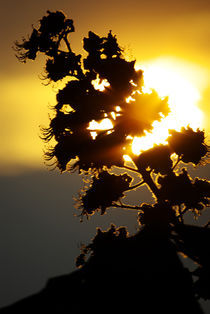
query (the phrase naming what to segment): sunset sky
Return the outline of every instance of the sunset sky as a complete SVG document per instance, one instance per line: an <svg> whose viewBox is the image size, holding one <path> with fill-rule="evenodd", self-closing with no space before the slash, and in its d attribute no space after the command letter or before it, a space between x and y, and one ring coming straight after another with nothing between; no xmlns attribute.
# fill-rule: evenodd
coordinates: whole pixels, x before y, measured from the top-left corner
<svg viewBox="0 0 210 314"><path fill-rule="evenodd" d="M2 207L0 213L0 248L3 258L0 274L0 293L3 298L0 302L0 307L41 289L47 278L67 272L72 266L80 245L95 234L95 227L99 224L108 227L108 219L115 223L127 224L135 230L136 216L127 214L108 216L91 220L90 225L81 225L72 214L72 194L79 190L81 181L76 174L72 175L65 174L61 176L56 172L49 172L43 162L44 143L39 138L40 132L39 125L47 126L49 121L49 106L54 105L59 84L44 86L39 77L43 74L44 58L40 55L35 62L29 61L25 64L19 63L12 48L14 42L31 33L32 25L36 26L38 21L48 11L62 10L68 17L73 19L76 30L72 35L72 50L83 54L82 41L90 29L101 36L106 36L110 29L117 35L118 41L130 60L136 60L136 64L148 74L150 87L155 87L162 93L168 92L177 95L183 109L179 117L192 119L199 118L199 127L205 128L208 141L210 137L210 15L210 2L206 0L149 0L145 1L133 0L126 1L114 0L99 1L95 0L38 0L34 1L24 0L3 1L0 8L0 33L1 42L0 59L0 93L1 97L0 112L0 175ZM210 166L204 170L195 169L195 174L210 179ZM149 200L149 193L144 191L144 196ZM201 111L201 118L195 113ZM192 102L196 107L191 107Z"/></svg>
<svg viewBox="0 0 210 314"><path fill-rule="evenodd" d="M195 103L203 113L202 128L206 127L206 133L209 133L208 120L210 109L209 103L210 97L210 61L209 57L210 17L210 5L208 0L182 1L148 1L144 2L132 0L128 2L112 1L99 2L94 0L86 1L79 0L74 1L36 1L32 2L20 0L5 2L1 9L1 68L0 72L1 90L0 125L1 130L0 135L1 148L0 153L0 173L12 173L21 171L25 168L43 168L43 152L44 146L39 137L39 125L48 125L49 106L55 103L56 90L60 86L55 84L45 87L39 77L43 74L44 60L41 55L36 62L29 62L23 65L19 63L15 57L12 48L14 42L31 33L31 24L37 25L38 20L44 15L47 9L54 10L63 10L69 18L73 18L76 30L72 35L72 49L83 54L82 39L91 30L102 36L107 34L110 29L116 34L120 44L125 50L130 59L136 59L137 66L141 68L146 64L152 68L156 65L160 71L160 75L154 76L153 85L159 82L170 84L179 94L180 86L179 81L173 81L173 72L178 73L178 79L183 77L194 86L199 94L199 100ZM183 115L190 117L192 111L183 111ZM182 89L183 97L188 98L188 94Z"/></svg>

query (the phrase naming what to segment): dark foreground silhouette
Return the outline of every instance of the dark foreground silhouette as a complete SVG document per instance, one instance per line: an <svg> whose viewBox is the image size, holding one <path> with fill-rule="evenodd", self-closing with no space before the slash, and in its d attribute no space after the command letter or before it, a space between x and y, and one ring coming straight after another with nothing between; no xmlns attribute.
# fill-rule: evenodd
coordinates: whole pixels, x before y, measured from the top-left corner
<svg viewBox="0 0 210 314"><path fill-rule="evenodd" d="M140 313L153 313L157 311L164 313L203 313L197 301L198 297L209 298L210 294L209 283L210 248L208 244L210 240L210 229L186 225L180 225L173 229L170 237L168 230L160 230L158 226L146 227L133 236L128 237L124 228L117 229L113 226L105 232L99 230L91 245L92 255L83 267L70 274L51 279L40 293L34 295L1 310L0 313L38 313L42 311L46 313L83 313L88 310L92 313L126 313L136 311ZM201 264L193 273L183 266L177 254L179 250L186 253Z"/></svg>
<svg viewBox="0 0 210 314"><path fill-rule="evenodd" d="M64 78L69 78L67 85L57 93L57 105L53 108L55 115L48 128L42 128L42 137L47 143L53 138L56 144L45 153L46 160L54 159L54 165L62 171L77 171L85 177L86 185L79 195L77 203L81 219L88 218L98 210L103 214L113 207L137 211L139 228L135 235L129 236L125 227L117 228L113 225L106 231L98 230L91 244L82 248L76 262L78 270L68 275L49 280L45 288L39 293L2 310L1 313L36 313L42 311L52 313L83 313L87 311L94 313L125 313L137 311L141 313L203 313L197 300L210 298L210 231L208 223L202 227L185 225L184 216L188 212L197 217L210 205L210 182L199 178L192 179L186 168L179 167L190 163L196 166L208 161L209 148L205 142L204 131L184 127L180 130L170 130L166 144L156 145L137 156L132 153L131 144L134 136L143 136L146 130L151 132L153 122L161 119L169 114L168 98L161 99L155 91L143 93L143 71L135 69L135 61L127 61L111 30L106 37L101 37L90 31L83 46L87 56L76 55L71 49L69 35L75 31L73 20L67 19L61 11L49 12L40 20L39 28L34 28L30 37L15 45L19 61L35 60L38 53L44 53L47 58L44 77L50 82L56 82ZM142 185L146 185L154 196L154 204L147 204L140 202L135 206L121 202L128 191L140 189ZM179 257L180 252L195 262L194 270L190 270L184 266ZM94 121L100 123L104 118L109 119L111 126L104 130L99 127L92 127ZM133 162L129 166L123 159L123 154L128 154ZM96 81L104 86L98 88ZM134 178L138 183L133 184Z"/></svg>
<svg viewBox="0 0 210 314"><path fill-rule="evenodd" d="M208 297L209 293L208 285L209 281L209 267L210 249L206 250L206 245L205 241L209 243L210 237L210 229L181 225L173 230L175 242L169 239L166 229L164 233L158 228L144 228L134 236L127 237L124 227L117 230L113 226L106 232L99 231L91 245L94 246L95 255L93 254L82 268L70 274L55 278L49 280L45 288L39 293L23 300L11 306L1 310L1 314L12 313L38 313L42 311L49 313L83 313L87 311L94 313L131 313L135 311L142 313L153 313L157 311L164 313L202 313L196 297L201 292ZM193 284L191 272L183 266L177 254L177 245L181 247L186 244L188 248L188 254L199 261L201 265L195 273L194 279L200 276L198 281ZM195 240L192 235L196 236Z"/></svg>

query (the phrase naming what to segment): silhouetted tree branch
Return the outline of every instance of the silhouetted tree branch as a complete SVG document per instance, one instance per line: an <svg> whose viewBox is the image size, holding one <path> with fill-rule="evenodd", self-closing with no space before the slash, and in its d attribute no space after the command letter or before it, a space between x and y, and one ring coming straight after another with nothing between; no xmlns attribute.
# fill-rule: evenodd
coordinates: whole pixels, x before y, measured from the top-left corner
<svg viewBox="0 0 210 314"><path fill-rule="evenodd" d="M32 304L36 304L36 310L50 309L51 313L81 313L87 310L89 303L91 313L119 312L126 313L137 309L141 313L165 312L170 313L203 313L196 299L202 298L209 299L210 266L210 229L206 227L196 227L185 224L184 215L190 211L197 217L210 205L210 182L199 178L192 179L185 167L180 170L177 166L180 162L197 166L208 160L209 149L205 141L204 131L184 127L180 130L171 130L166 144L161 144L142 152L139 156L134 155L131 149L132 139L136 136L143 136L145 130L151 131L153 122L169 114L168 99L162 99L154 90L151 94L143 92L143 71L135 69L135 61L127 61L116 37L110 31L106 37L101 37L90 31L83 41L83 47L87 56L75 55L70 45L69 34L75 31L73 20L69 19L60 11L53 12L47 11L47 15L42 18L37 29L33 28L31 36L20 43L16 42L17 55L20 61L35 60L38 53L44 53L47 57L45 70L47 80L58 81L69 76L69 81L57 94L57 103L54 109L55 115L48 128L42 128L43 139L48 142L53 138L56 142L55 146L46 152L45 157L47 161L54 159L56 167L62 172L67 171L71 172L76 170L89 178L89 185L80 193L77 205L82 215L89 217L99 210L103 214L112 207L138 211L139 229L135 235L129 235L126 227L117 228L113 225L106 231L98 230L96 236L89 245L82 247L80 255L75 263L80 270L70 275L50 282L39 296L25 303L19 303L16 308L33 311ZM125 192L139 189L145 184L154 196L154 204L140 203L136 206L122 203ZM199 266L193 273L183 265L178 254L183 253ZM106 130L90 127L92 121L99 122L109 117L113 127L109 126ZM126 165L123 157L127 153L133 161L133 167ZM101 89L97 88L96 81L108 83ZM139 183L132 185L134 173L138 177ZM67 51L61 50L62 42L66 43ZM116 174L115 167L122 170L122 174ZM4 310L7 314L16 307L12 307ZM176 154L176 162L171 156Z"/></svg>

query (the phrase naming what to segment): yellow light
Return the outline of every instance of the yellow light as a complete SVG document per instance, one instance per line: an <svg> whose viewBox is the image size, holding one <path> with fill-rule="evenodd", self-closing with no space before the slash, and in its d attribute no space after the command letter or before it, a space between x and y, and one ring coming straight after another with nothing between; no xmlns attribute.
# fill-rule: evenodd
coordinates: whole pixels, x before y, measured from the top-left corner
<svg viewBox="0 0 210 314"><path fill-rule="evenodd" d="M132 85L136 87L139 86L137 84L133 82L133 80L130 81L131 85Z"/></svg>
<svg viewBox="0 0 210 314"><path fill-rule="evenodd" d="M169 96L168 102L171 111L168 116L160 121L155 121L153 124L153 129L151 133L145 131L145 137L135 137L132 144L132 152L137 155L142 151L146 150L154 146L154 144L166 143L166 140L169 135L168 130L171 129L179 130L183 127L189 126L193 128L193 129L202 128L203 114L197 105L201 97L201 94L195 83L191 81L192 72L181 64L172 62L174 60L158 59L148 65L142 67L144 71L144 83L143 92L151 92L152 89L155 89L161 97ZM193 76L197 76L195 72Z"/></svg>
<svg viewBox="0 0 210 314"><path fill-rule="evenodd" d="M105 130L109 130L113 128L113 125L110 119L106 118L107 119L104 119L98 124L99 128L97 129Z"/></svg>
<svg viewBox="0 0 210 314"><path fill-rule="evenodd" d="M130 156L128 155L123 155L123 157L124 161L128 162L132 162L132 160Z"/></svg>
<svg viewBox="0 0 210 314"><path fill-rule="evenodd" d="M94 140L95 140L97 136L97 132L93 131L94 132L90 132L91 136L93 139Z"/></svg>
<svg viewBox="0 0 210 314"><path fill-rule="evenodd" d="M108 81L106 79L102 80L99 77L99 75L97 75L97 78L91 82L95 89L100 91L103 92L106 88L107 87L111 86L110 85Z"/></svg>
<svg viewBox="0 0 210 314"><path fill-rule="evenodd" d="M136 101L135 100L132 96L130 96L126 98L126 102L129 103L132 101Z"/></svg>
<svg viewBox="0 0 210 314"><path fill-rule="evenodd" d="M93 139L95 139L97 136L97 131L102 130L106 131L107 129L108 133L109 134L110 134L112 129L113 129L113 125L110 119L106 118L104 119L99 122L98 122L94 120L90 121L89 125L88 130L91 130L90 133Z"/></svg>
<svg viewBox="0 0 210 314"><path fill-rule="evenodd" d="M120 112L121 111L121 107L120 106L116 106L115 108L116 112Z"/></svg>
<svg viewBox="0 0 210 314"><path fill-rule="evenodd" d="M114 119L112 120L116 120L116 113L115 112L111 112L111 117Z"/></svg>

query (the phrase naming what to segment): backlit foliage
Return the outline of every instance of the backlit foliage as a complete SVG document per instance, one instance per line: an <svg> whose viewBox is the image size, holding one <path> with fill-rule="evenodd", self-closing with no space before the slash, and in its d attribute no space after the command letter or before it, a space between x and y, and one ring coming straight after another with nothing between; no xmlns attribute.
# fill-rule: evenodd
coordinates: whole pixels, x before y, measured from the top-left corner
<svg viewBox="0 0 210 314"><path fill-rule="evenodd" d="M101 170L105 167L110 168L114 165L123 167L125 150L130 148L131 142L127 136L143 135L144 130L151 130L153 121L159 120L169 112L167 98L161 99L155 91L149 94L141 92L143 81L143 72L135 69L135 61L127 61L124 56L122 48L118 45L116 37L110 31L106 37L101 37L90 31L87 38L83 39L83 47L87 54L83 57L72 52L68 35L75 30L73 21L66 18L62 12L48 12L48 15L40 19L40 27L34 29L28 40L24 39L22 43L16 43L16 48L19 60L25 62L29 59L35 60L38 53L44 53L47 57L45 70L47 79L51 81L57 81L65 77L69 77L69 81L64 88L57 92L57 104L55 108L55 117L51 120L49 128L43 129L43 137L46 142L53 138L58 142L53 149L46 153L47 160L55 157L56 166L62 171L70 168L66 165L72 160L78 159L72 167L87 171L92 169ZM97 130L97 136L94 140L88 129L89 123L93 120L102 121L105 117L109 118L113 126L112 132ZM97 78L108 81L109 85L102 91L95 88L93 82ZM63 110L67 104L70 109L68 113ZM126 101L130 96L132 100L130 102ZM62 50L63 44L67 48ZM116 108L121 108L118 112Z"/></svg>
<svg viewBox="0 0 210 314"><path fill-rule="evenodd" d="M73 20L69 19L60 11L52 12L48 11L46 16L41 19L38 28L34 28L30 37L15 45L19 61L35 60L39 52L47 56L45 71L47 80L55 82L65 78L69 79L64 87L58 91L54 117L50 121L49 128L42 128L42 137L45 142L55 139L55 145L46 152L45 157L47 161L54 160L54 164L61 172L77 170L85 176L91 176L88 187L79 194L77 205L83 215L88 217L99 211L104 215L109 208L114 207L137 211L139 228L136 235L130 237L125 227L117 228L113 225L106 232L99 229L91 244L83 247L81 254L77 260L77 266L87 267L88 271L82 285L96 289L98 282L98 274L106 268L106 277L110 273L114 276L124 270L132 272L132 276L127 276L125 280L127 284L133 283L130 278L137 278L147 286L145 278L150 277L152 289L158 290L157 282L168 298L170 289L181 298L182 305L185 286L188 292L185 310L191 313L202 313L197 306L194 297L209 299L209 247L210 235L208 227L194 227L185 224L184 215L191 211L197 218L210 204L210 182L199 178L191 179L186 167L190 163L196 166L208 161L209 148L205 142L205 135L203 130L182 127L180 131L171 130L166 143L154 146L137 156L132 153L132 141L135 136L143 136L145 131L151 131L153 121L159 121L169 114L168 99L160 97L155 91L148 93L143 93L143 71L135 69L135 60L129 62L125 57L125 53L118 43L115 35L110 31L107 36L102 37L90 31L83 41L84 56L78 55L72 51L69 34L75 31ZM123 203L122 200L130 190L141 189L141 185L146 185L154 196L154 204L146 204L140 200L136 206ZM198 264L198 269L193 273L185 269L177 257L177 252L182 252ZM109 118L109 128L100 128L100 122ZM128 166L123 157L127 153L132 161L132 166ZM134 175L139 179L138 184L132 184ZM142 283L141 293L144 299L146 293ZM112 286L104 276L105 287ZM115 167L123 170L122 174L116 174ZM93 120L98 127L91 131ZM102 88L97 88L96 81L102 84ZM192 282L192 276L197 276L197 281ZM87 254L90 254L90 259L86 261ZM101 288L104 295L106 288ZM192 311L188 308L192 303ZM155 267L151 260L155 260ZM122 281L121 276L116 279ZM159 270L154 271L153 266ZM113 266L117 262L118 267Z"/></svg>

